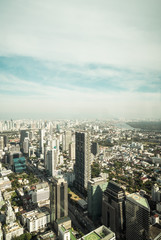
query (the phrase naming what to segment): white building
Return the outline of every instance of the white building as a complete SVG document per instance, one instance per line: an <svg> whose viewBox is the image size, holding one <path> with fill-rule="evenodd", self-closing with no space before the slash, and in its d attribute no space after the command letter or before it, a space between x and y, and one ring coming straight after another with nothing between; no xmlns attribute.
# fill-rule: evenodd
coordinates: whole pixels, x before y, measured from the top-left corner
<svg viewBox="0 0 161 240"><path fill-rule="evenodd" d="M49 186L47 182L43 182L45 183L38 184L36 185L36 189L32 191L31 192L32 198L32 202L35 203L39 203L39 202L48 200L50 195L50 191Z"/></svg>
<svg viewBox="0 0 161 240"><path fill-rule="evenodd" d="M7 176L0 178L0 190L4 190L8 188L11 188L11 182Z"/></svg>
<svg viewBox="0 0 161 240"><path fill-rule="evenodd" d="M23 144L23 152L26 154L30 153L29 152L29 139L27 138L25 138Z"/></svg>
<svg viewBox="0 0 161 240"><path fill-rule="evenodd" d="M27 230L31 233L31 232L38 231L41 229L44 229L50 221L50 215L48 211L40 209L36 209L38 210L35 210L22 214L22 222L25 226L26 225Z"/></svg>
<svg viewBox="0 0 161 240"><path fill-rule="evenodd" d="M73 142L69 144L69 158L72 160L76 159L75 158L75 143Z"/></svg>
<svg viewBox="0 0 161 240"><path fill-rule="evenodd" d="M22 227L16 222L15 221L12 225L8 225L4 227L4 239L6 240L10 240L14 237L17 237L23 234L24 230L23 227Z"/></svg>
<svg viewBox="0 0 161 240"><path fill-rule="evenodd" d="M5 212L6 218L6 226L4 226L4 239L6 240L10 240L14 237L21 236L19 235L23 234L23 227L21 227L19 223L15 222L16 220L15 214L9 201L7 201L7 207Z"/></svg>

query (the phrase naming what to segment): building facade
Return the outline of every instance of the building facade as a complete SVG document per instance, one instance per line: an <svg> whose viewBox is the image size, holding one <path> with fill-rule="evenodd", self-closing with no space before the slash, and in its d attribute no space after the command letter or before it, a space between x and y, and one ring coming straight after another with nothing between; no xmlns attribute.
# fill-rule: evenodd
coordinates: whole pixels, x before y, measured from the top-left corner
<svg viewBox="0 0 161 240"><path fill-rule="evenodd" d="M102 197L103 193L106 189L108 182L107 184L107 179L103 179L102 177L97 177L99 178L94 178L88 181L88 213L89 215L92 219L94 221L98 220L99 217L101 217L102 211Z"/></svg>
<svg viewBox="0 0 161 240"><path fill-rule="evenodd" d="M126 198L126 240L136 240L136 239L140 240L144 240L149 239L149 235L150 219L150 208L148 203L146 199L138 194L134 193L133 194L129 194Z"/></svg>
<svg viewBox="0 0 161 240"><path fill-rule="evenodd" d="M54 177L51 182L50 185L50 201L51 219L51 224L55 224L53 223L58 219L62 218L63 217L67 217L68 215L68 185L67 183L62 176L58 175L59 176Z"/></svg>
<svg viewBox="0 0 161 240"><path fill-rule="evenodd" d="M110 181L103 195L102 206L102 222L105 226L110 227L110 229L114 232L115 232L117 239L121 239L124 237L125 231L125 193L121 186L113 181Z"/></svg>
<svg viewBox="0 0 161 240"><path fill-rule="evenodd" d="M87 191L88 183L88 182L91 178L91 150L89 133L87 132L76 132L75 136L76 148L76 159L74 168L75 176L75 185L79 191L84 192L86 189Z"/></svg>
<svg viewBox="0 0 161 240"><path fill-rule="evenodd" d="M48 223L50 223L50 213L44 209L38 209L36 210L35 210L22 214L22 221L23 225L25 225L27 229L30 233L37 231L38 231L47 227Z"/></svg>

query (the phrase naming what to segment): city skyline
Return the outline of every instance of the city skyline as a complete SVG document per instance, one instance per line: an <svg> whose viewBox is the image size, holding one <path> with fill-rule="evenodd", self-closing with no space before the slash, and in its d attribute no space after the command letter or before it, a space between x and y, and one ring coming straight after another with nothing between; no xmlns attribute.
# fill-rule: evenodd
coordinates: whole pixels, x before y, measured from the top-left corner
<svg viewBox="0 0 161 240"><path fill-rule="evenodd" d="M44 119L69 118L140 118L144 119L151 118L161 119L161 53L161 21L160 12L161 2L157 0L139 1L95 1L72 1L34 1L29 0L28 2L16 0L14 2L7 0L1 0L0 5L1 12L0 21L1 32L0 45L0 97L1 119L10 118L40 118Z"/></svg>

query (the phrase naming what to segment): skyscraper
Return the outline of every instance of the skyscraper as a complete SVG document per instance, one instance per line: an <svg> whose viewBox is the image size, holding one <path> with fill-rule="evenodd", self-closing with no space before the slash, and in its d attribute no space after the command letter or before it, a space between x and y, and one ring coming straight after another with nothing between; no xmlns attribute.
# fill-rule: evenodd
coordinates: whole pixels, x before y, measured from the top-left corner
<svg viewBox="0 0 161 240"><path fill-rule="evenodd" d="M28 137L29 137L29 132L26 130L20 130L20 150L23 151L23 143L25 138Z"/></svg>
<svg viewBox="0 0 161 240"><path fill-rule="evenodd" d="M91 176L91 157L90 140L89 133L87 132L76 132L75 136L76 146L76 159L74 168L75 174L75 186L82 192L86 191L87 189L88 184L88 180L90 180Z"/></svg>
<svg viewBox="0 0 161 240"><path fill-rule="evenodd" d="M52 177L55 176L56 168L58 160L58 156L57 152L56 147L54 149L53 147L51 151L50 149L47 153L46 169Z"/></svg>
<svg viewBox="0 0 161 240"><path fill-rule="evenodd" d="M44 129L40 129L39 131L40 137L40 153L44 154L44 146L43 141L45 133L44 135Z"/></svg>
<svg viewBox="0 0 161 240"><path fill-rule="evenodd" d="M146 199L138 194L134 193L133 194L129 194L126 198L126 240L144 240L149 239L149 235L150 217L150 208L148 203Z"/></svg>
<svg viewBox="0 0 161 240"><path fill-rule="evenodd" d="M94 178L88 181L88 213L89 215L92 219L94 221L98 220L99 217L101 217L102 209L102 197L103 193L106 189L108 182L107 184L107 179L105 179L101 177L96 177L98 178Z"/></svg>
<svg viewBox="0 0 161 240"><path fill-rule="evenodd" d="M98 155L97 154L99 150L99 146L97 142L92 142L91 149L91 153L93 153L94 155Z"/></svg>
<svg viewBox="0 0 161 240"><path fill-rule="evenodd" d="M63 148L63 151L68 151L69 149L69 145L72 141L72 136L71 131L65 131L65 132L63 136L63 146L62 144Z"/></svg>
<svg viewBox="0 0 161 240"><path fill-rule="evenodd" d="M115 232L117 239L121 239L124 235L125 227L125 195L124 191L121 186L113 181L110 181L103 195L102 208L102 222L105 226L110 227L111 230Z"/></svg>
<svg viewBox="0 0 161 240"><path fill-rule="evenodd" d="M50 202L51 220L51 224L54 224L56 220L63 217L67 217L68 215L68 187L67 183L62 176L57 176L53 178L51 183L50 184Z"/></svg>

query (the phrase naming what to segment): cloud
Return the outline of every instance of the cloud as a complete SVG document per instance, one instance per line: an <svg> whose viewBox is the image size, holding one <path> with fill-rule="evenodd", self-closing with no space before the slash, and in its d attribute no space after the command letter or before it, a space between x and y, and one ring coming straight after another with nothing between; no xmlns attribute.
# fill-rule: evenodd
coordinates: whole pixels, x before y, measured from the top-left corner
<svg viewBox="0 0 161 240"><path fill-rule="evenodd" d="M48 115L74 116L78 115L95 117L107 115L132 117L136 115L143 116L161 116L160 104L161 102L161 73L160 69L161 63L161 31L160 12L161 4L160 0L144 0L140 1L126 0L119 1L99 0L90 1L86 0L76 1L75 0L63 1L47 0L49 1L38 0L25 2L20 0L11 1L7 0L0 0L1 13L0 20L1 35L0 42L0 80L0 106L4 111L21 113L23 111L34 114L41 113Z"/></svg>
<svg viewBox="0 0 161 240"><path fill-rule="evenodd" d="M161 61L161 44L160 39L161 35L160 18L160 14L158 10L161 6L161 2L141 1L121 1L121 4L116 1L92 1L92 3L88 1L73 1L69 0L68 3L61 1L29 1L25 4L18 0L13 2L6 0L1 1L1 18L0 25L1 29L0 50L1 54L6 55L12 54L35 57L41 59L46 59L52 61L86 63L90 62L111 64L114 65L135 68L141 68L160 69Z"/></svg>
<svg viewBox="0 0 161 240"><path fill-rule="evenodd" d="M155 117L159 117L161 113L160 106L160 93L143 93L136 92L131 93L126 91L123 91L118 94L114 91L109 92L99 91L96 89L91 89L85 88L81 92L79 87L72 90L49 86L45 86L40 83L31 83L27 81L17 78L10 75L5 78L0 75L0 79L4 81L0 91L4 93L0 95L0 105L1 109L7 109L11 114L23 112L22 109L27 113L33 116L38 113L46 114L46 116L53 115L53 116L66 115L66 114L71 117L76 115L80 115L86 117L94 117L101 116L104 118L110 114L110 116L124 116L128 117L141 116L148 117L154 115Z"/></svg>

